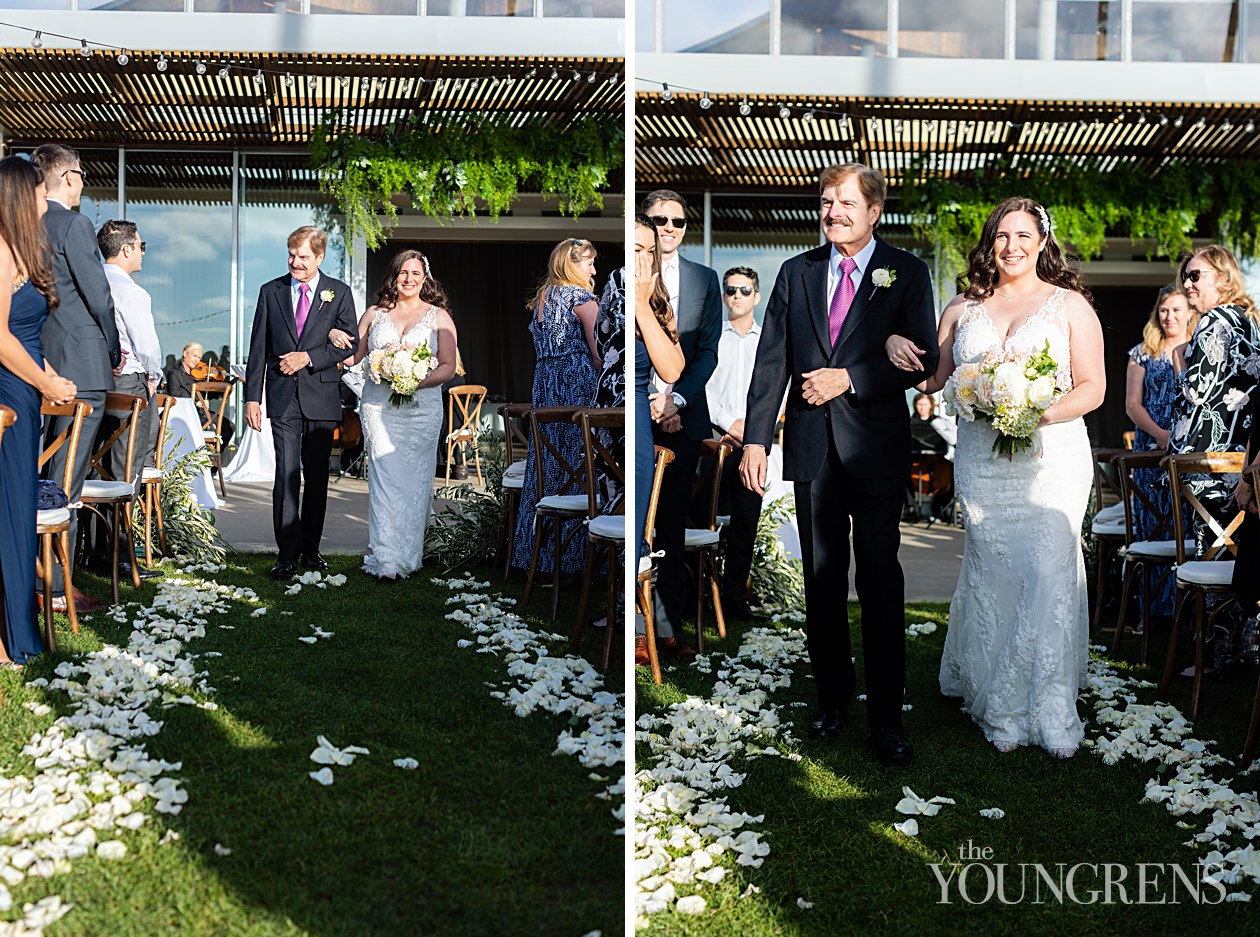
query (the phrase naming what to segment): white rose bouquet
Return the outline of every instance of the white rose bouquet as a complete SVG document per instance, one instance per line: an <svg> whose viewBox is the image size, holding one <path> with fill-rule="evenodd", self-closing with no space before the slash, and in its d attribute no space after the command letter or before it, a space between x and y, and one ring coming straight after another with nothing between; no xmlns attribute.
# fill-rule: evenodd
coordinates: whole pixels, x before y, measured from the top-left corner
<svg viewBox="0 0 1260 937"><path fill-rule="evenodd" d="M388 383L391 390L390 402L396 407L410 403L421 382L435 367L437 363L427 341L417 345L405 345L397 341L370 352L367 359L368 375L374 384Z"/></svg>
<svg viewBox="0 0 1260 937"><path fill-rule="evenodd" d="M980 362L959 365L948 380L943 392L951 412L968 421L974 421L979 417L989 422L998 433L992 449L995 454L1010 456L1032 449L1031 438L1043 414L1060 394L1057 382L1058 365L1051 356L1048 340L1044 349L1030 355L1016 352L992 353Z"/></svg>

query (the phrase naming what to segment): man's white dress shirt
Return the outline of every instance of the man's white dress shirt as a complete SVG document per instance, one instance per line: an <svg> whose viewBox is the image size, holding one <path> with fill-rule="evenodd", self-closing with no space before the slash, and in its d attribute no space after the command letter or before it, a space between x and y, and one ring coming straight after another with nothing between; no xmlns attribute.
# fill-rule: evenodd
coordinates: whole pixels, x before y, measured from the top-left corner
<svg viewBox="0 0 1260 937"><path fill-rule="evenodd" d="M724 323L718 346L718 363L706 387L711 423L725 432L738 420L744 419L748 392L762 329L755 322L742 337L729 320Z"/></svg>
<svg viewBox="0 0 1260 937"><path fill-rule="evenodd" d="M113 300L120 347L125 356L121 374L144 374L150 383L156 384L161 380L163 359L152 313L151 295L116 264L106 263L104 269Z"/></svg>

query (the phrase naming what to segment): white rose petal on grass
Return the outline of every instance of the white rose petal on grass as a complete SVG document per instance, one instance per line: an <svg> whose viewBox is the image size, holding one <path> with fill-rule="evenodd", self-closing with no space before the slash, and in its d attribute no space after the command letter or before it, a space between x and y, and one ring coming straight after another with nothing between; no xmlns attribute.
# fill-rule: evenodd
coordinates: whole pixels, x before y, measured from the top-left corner
<svg viewBox="0 0 1260 937"><path fill-rule="evenodd" d="M176 830L168 829L164 834L159 841L159 845L165 845L178 840L182 837Z"/></svg>
<svg viewBox="0 0 1260 937"><path fill-rule="evenodd" d="M12 932L15 933L32 933L37 934L66 915L75 905L63 902L60 896L52 895L32 904L30 903L23 905L23 913L25 919L22 923L25 929Z"/></svg>
<svg viewBox="0 0 1260 937"><path fill-rule="evenodd" d="M260 607L251 612L250 618L257 618L261 617L265 615L267 611L267 607Z"/></svg>
<svg viewBox="0 0 1260 937"><path fill-rule="evenodd" d="M408 758L395 759L392 764L396 767L407 770L416 770L420 764L416 759L408 757Z"/></svg>
<svg viewBox="0 0 1260 937"><path fill-rule="evenodd" d="M918 836L919 832L919 827L917 821L913 816L904 821L894 824L894 829L905 836L912 837Z"/></svg>
<svg viewBox="0 0 1260 937"><path fill-rule="evenodd" d="M704 912L707 908L707 902L702 896L696 895L690 895L679 899L675 906L676 910L680 913L690 915L698 915Z"/></svg>
<svg viewBox="0 0 1260 937"><path fill-rule="evenodd" d="M796 901L797 907L803 910L808 910L814 908L814 903L805 899L802 897L798 897Z"/></svg>
<svg viewBox="0 0 1260 937"><path fill-rule="evenodd" d="M318 642L318 638L314 636L299 636L298 640L302 642L310 645L314 645Z"/></svg>
<svg viewBox="0 0 1260 937"><path fill-rule="evenodd" d="M1005 811L1000 808L986 808L979 811L980 816L990 819L1000 819L1005 817Z"/></svg>
<svg viewBox="0 0 1260 937"><path fill-rule="evenodd" d="M43 716L48 715L51 711L51 706L33 701L26 701L22 705L36 716Z"/></svg>
<svg viewBox="0 0 1260 937"><path fill-rule="evenodd" d="M117 839L99 843L96 850L99 857L108 860L117 860L121 859L126 855L127 849L126 845Z"/></svg>
<svg viewBox="0 0 1260 937"><path fill-rule="evenodd" d="M750 883L740 895L739 898L747 898L752 896L761 892L761 889L757 886Z"/></svg>
<svg viewBox="0 0 1260 937"><path fill-rule="evenodd" d="M1244 892L1235 892L1227 894L1224 900L1227 902L1250 902L1252 899L1252 895Z"/></svg>
<svg viewBox="0 0 1260 937"><path fill-rule="evenodd" d="M286 589L284 594L289 596L298 594L302 589L302 583L295 582Z"/></svg>
<svg viewBox="0 0 1260 937"><path fill-rule="evenodd" d="M326 767L307 774L313 780L324 786L332 785L334 781L333 773L330 768Z"/></svg>
<svg viewBox="0 0 1260 937"><path fill-rule="evenodd" d="M216 856L225 857L231 855L232 849L221 844L217 843L213 846L213 850Z"/></svg>
<svg viewBox="0 0 1260 937"><path fill-rule="evenodd" d="M466 639L461 639L456 642L458 648L467 648L473 645L473 641Z"/></svg>

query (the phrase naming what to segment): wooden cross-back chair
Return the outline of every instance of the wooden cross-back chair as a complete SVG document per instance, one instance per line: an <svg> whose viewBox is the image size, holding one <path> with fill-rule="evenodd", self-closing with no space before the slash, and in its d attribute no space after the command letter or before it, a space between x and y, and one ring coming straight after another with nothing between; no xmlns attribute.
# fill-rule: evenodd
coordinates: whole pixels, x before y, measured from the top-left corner
<svg viewBox="0 0 1260 937"><path fill-rule="evenodd" d="M152 405L160 408L155 454L155 466L144 466L141 471L141 484L142 490L141 509L144 527L146 566L152 566L152 520L156 519L159 550L163 556L167 555L166 533L161 503L162 484L164 477L164 449L170 412L175 404L175 398L165 394L157 394Z"/></svg>
<svg viewBox="0 0 1260 937"><path fill-rule="evenodd" d="M110 392L106 396L105 408L108 413L121 414L119 426L90 457L89 472L96 471L100 477L88 479L84 482L80 499L82 504L108 526L111 544L110 572L113 604L119 604L118 568L120 556L120 540L126 540L128 560L134 587L138 589L141 584L131 534L131 520L136 497L135 479L138 474L138 434L140 413L147 407L146 399L137 395ZM108 453L125 434L126 440L122 477L116 480L104 463Z"/></svg>
<svg viewBox="0 0 1260 937"><path fill-rule="evenodd" d="M67 612L72 632L79 632L72 577L70 538L71 509L67 507L37 511L36 530L40 543L37 559L37 573L43 584L45 645L48 650L55 651L56 647L53 619L52 573L54 557L61 567ZM61 479L51 479L60 485L65 493L69 494L84 419L94 411L92 405L84 401L76 400L64 405L41 404L42 417L71 417L70 421L56 437L48 441L38 459L37 466L40 471L64 446L66 451L65 467Z"/></svg>
<svg viewBox="0 0 1260 937"><path fill-rule="evenodd" d="M448 431L446 439L446 473L445 484L449 486L454 451L457 446L463 451L471 445L479 486L484 484L480 465L479 450L480 418L482 405L489 389L482 385L459 385L449 390L450 404L448 408ZM460 425L455 427L457 411ZM464 459L466 465L467 455L465 450Z"/></svg>
<svg viewBox="0 0 1260 937"><path fill-rule="evenodd" d="M1173 507L1174 539L1176 547L1176 588L1177 600L1160 695L1166 699L1175 670L1182 613L1187 602L1193 597L1196 611L1194 635L1195 656L1191 706L1192 719L1198 716L1205 665L1205 643L1207 632L1221 612L1235 603L1231 584L1233 575L1233 556L1238 552L1233 536L1245 516L1242 510L1230 510L1223 521L1212 515L1187 483L1186 475L1224 476L1241 474L1245 463L1245 452L1198 452L1166 456L1163 462L1169 473ZM1181 506L1183 502L1208 532L1202 556L1196 557L1185 544L1194 540L1192 529L1187 529ZM1207 596L1214 594L1222 598L1210 615L1206 615Z"/></svg>
<svg viewBox="0 0 1260 937"><path fill-rule="evenodd" d="M695 555L697 560L696 573L697 602L696 607L696 653L703 653L704 598L706 589L711 593L718 633L721 638L726 638L725 623L717 571L717 559L720 548L720 527L717 514L725 459L734 451L730 445L710 439L702 441L704 448L713 457L713 474L710 486L706 526L701 528L686 528L684 544L685 553Z"/></svg>
<svg viewBox="0 0 1260 937"><path fill-rule="evenodd" d="M1130 450L1119 448L1095 448L1093 454L1095 515L1091 523L1090 534L1095 543L1095 555L1096 589L1091 628L1098 628L1104 602L1108 568L1116 552L1124 545L1127 531L1125 520L1124 496L1113 461L1117 456L1130 454Z"/></svg>
<svg viewBox="0 0 1260 937"><path fill-rule="evenodd" d="M504 424L505 467L501 483L504 500L504 523L495 560L496 567L500 556L504 561L504 579L508 577L510 571L512 546L524 483L529 449L528 429L522 430L521 423L527 424L527 414L531 408L530 404L513 403L501 405L496 409Z"/></svg>
<svg viewBox="0 0 1260 937"><path fill-rule="evenodd" d="M1123 636L1126 616L1134 580L1140 575L1141 618L1139 624L1142 630L1140 660L1144 665L1147 661L1152 620L1150 610L1153 594L1151 575L1154 569L1163 567L1154 583L1155 590L1174 572L1173 567L1177 557L1171 508L1162 507L1136 479L1135 473L1146 471L1164 472L1161 464L1166 457L1165 452L1132 452L1115 456L1112 461L1117 470L1121 487L1126 532L1122 556L1124 572L1121 600L1111 653L1117 653ZM1137 513L1140 508L1152 519L1152 528L1140 537L1137 531ZM1194 544L1191 540L1186 546L1192 550Z"/></svg>
<svg viewBox="0 0 1260 937"><path fill-rule="evenodd" d="M584 526L579 522L586 518L588 507L583 465L571 465L543 428L557 424L572 425L575 414L582 408L570 407L530 408L529 412L531 445L535 463L536 503L534 517L534 537L530 564L522 604L529 605L535 580L542 541L550 530L554 540L552 621L558 617L561 558L565 548ZM559 478L558 488L548 495L544 489L548 467L552 467L552 479Z"/></svg>
<svg viewBox="0 0 1260 937"><path fill-rule="evenodd" d="M588 546L577 619L571 642L571 652L579 652L586 619L591 583L598 570L601 552L606 560L607 572L607 601L606 622L601 670L607 672L610 663L613 638L617 622L616 589L623 578L624 563L618 562L626 544L627 532L624 509L625 471L617 457L605 444L597 430L606 430L615 435L625 436L625 408L602 408L579 411L573 418L581 427L584 451L584 470L587 483L587 514ZM608 479L619 494L613 504L614 513L603 513L606 505L599 502L601 479Z"/></svg>
<svg viewBox="0 0 1260 937"><path fill-rule="evenodd" d="M636 578L636 603L638 612L644 616L644 628L650 668L654 684L663 683L656 640L651 590L655 569L651 555L639 559ZM646 516L645 538L650 555L656 514L665 470L675 457L672 450L659 446L654 446L655 461L652 485Z"/></svg>
<svg viewBox="0 0 1260 937"><path fill-rule="evenodd" d="M193 399L202 417L202 427L204 444L210 452L212 464L216 471L220 491L223 498L227 498L223 469L222 425L232 384L227 382L213 381L199 381L192 384ZM219 402L218 408L214 408L214 402L217 398Z"/></svg>

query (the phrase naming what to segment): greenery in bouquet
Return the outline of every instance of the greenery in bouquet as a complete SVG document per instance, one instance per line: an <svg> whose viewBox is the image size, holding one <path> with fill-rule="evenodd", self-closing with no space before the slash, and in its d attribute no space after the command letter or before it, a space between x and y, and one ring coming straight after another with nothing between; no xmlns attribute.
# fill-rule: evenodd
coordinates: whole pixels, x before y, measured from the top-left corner
<svg viewBox="0 0 1260 937"><path fill-rule="evenodd" d="M368 358L368 375L375 384L388 383L391 389L390 403L397 408L411 403L420 384L436 365L429 345L426 341L417 346L406 345L395 341L382 348L370 352Z"/></svg>
<svg viewBox="0 0 1260 937"><path fill-rule="evenodd" d="M220 563L226 555L227 546L217 531L213 512L201 507L193 488L194 481L204 475L211 467L210 451L203 446L177 459L166 461L161 488L161 505L168 555L186 557L197 563ZM135 543L143 543L144 533L143 518L138 504L132 527ZM165 451L173 451L172 433L168 430L164 447ZM158 537L155 528L151 536Z"/></svg>
<svg viewBox="0 0 1260 937"><path fill-rule="evenodd" d="M1029 354L1015 352L991 353L980 362L959 364L945 385L944 394L950 412L969 422L981 418L990 423L997 433L993 446L993 453L1009 457L1032 449L1032 438L1042 415L1060 393L1057 364L1051 354L1048 339L1042 350Z"/></svg>

